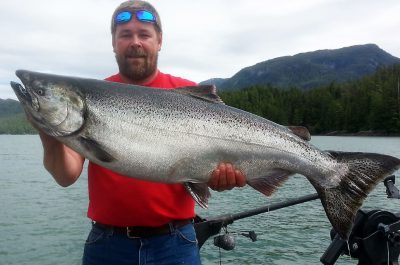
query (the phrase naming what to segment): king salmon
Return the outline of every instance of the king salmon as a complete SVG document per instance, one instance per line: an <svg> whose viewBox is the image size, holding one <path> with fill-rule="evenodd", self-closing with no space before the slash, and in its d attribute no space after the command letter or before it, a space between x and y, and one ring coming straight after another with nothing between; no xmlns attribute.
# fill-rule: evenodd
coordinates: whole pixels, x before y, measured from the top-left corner
<svg viewBox="0 0 400 265"><path fill-rule="evenodd" d="M355 216L363 201L379 181L399 168L400 159L383 154L322 151L303 139L285 127L253 114L225 105L218 96L213 86L188 87L165 90L98 80L48 74L19 70L15 72L25 86L15 82L11 84L30 121L45 133L57 139L91 161L126 176L152 181L167 183L183 183L194 198L201 206L206 207L210 195L207 183L212 172L220 162L229 162L242 171L247 179L247 184L269 197L289 176L297 173L306 176L318 193L328 218L336 231L344 240L349 237Z"/></svg>

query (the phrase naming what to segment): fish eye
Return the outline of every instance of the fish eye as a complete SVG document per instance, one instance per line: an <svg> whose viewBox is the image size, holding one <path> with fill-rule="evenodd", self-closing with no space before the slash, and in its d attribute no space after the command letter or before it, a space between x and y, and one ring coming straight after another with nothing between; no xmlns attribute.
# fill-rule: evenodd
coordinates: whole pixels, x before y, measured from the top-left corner
<svg viewBox="0 0 400 265"><path fill-rule="evenodd" d="M32 84L32 88L33 88L35 94L39 96L44 96L45 94L45 89L42 82L38 81L39 80L34 80Z"/></svg>
<svg viewBox="0 0 400 265"><path fill-rule="evenodd" d="M44 94L44 90L43 89L39 89L36 91L39 96L43 96Z"/></svg>

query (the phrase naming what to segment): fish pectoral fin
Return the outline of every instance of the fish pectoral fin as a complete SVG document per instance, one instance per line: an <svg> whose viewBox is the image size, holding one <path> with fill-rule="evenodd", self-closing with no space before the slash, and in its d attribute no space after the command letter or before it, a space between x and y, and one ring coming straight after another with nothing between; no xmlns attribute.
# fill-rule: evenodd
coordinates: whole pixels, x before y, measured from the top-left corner
<svg viewBox="0 0 400 265"><path fill-rule="evenodd" d="M81 145L86 151L90 153L100 161L108 163L116 160L113 156L106 151L104 149L98 142L92 139L83 137L79 137L79 141Z"/></svg>
<svg viewBox="0 0 400 265"><path fill-rule="evenodd" d="M216 87L213 85L202 85L200 86L191 86L174 89L171 91L182 94L194 97L200 99L205 100L210 102L224 104L222 100L218 95L216 91Z"/></svg>
<svg viewBox="0 0 400 265"><path fill-rule="evenodd" d="M270 172L265 176L258 178L247 180L247 184L251 186L251 187L267 196L271 196L277 188L279 188L293 173L290 172L282 169L276 169L271 172Z"/></svg>
<svg viewBox="0 0 400 265"><path fill-rule="evenodd" d="M208 198L211 196L208 185L205 183L195 183L188 182L184 183L184 185L187 190L193 198L199 205L200 206L205 209L208 208Z"/></svg>

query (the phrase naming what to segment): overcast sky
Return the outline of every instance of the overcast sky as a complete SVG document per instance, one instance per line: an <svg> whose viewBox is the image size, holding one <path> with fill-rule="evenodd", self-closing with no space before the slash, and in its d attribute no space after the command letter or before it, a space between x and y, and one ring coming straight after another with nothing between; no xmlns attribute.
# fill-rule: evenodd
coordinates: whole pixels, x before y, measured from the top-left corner
<svg viewBox="0 0 400 265"><path fill-rule="evenodd" d="M215 77L230 77L243 68L272 58L323 49L333 49L361 44L374 43L396 57L400 57L400 0L192 0L155 0L150 2L159 10L163 26L164 40L159 59L159 67L161 71L186 78L198 82ZM14 73L16 69L23 69L102 79L117 72L117 68L111 46L110 23L112 11L122 2L118 0L1 0L0 5L0 98L16 98L9 84L10 80L19 81Z"/></svg>

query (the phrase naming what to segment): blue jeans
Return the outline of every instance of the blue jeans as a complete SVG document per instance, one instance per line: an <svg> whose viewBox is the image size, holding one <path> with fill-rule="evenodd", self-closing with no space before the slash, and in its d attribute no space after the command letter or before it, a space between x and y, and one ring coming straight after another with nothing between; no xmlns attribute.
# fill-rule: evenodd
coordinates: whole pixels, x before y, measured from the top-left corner
<svg viewBox="0 0 400 265"><path fill-rule="evenodd" d="M111 229L103 228L93 225L92 229L89 235L85 245L83 257L83 265L122 265L126 264L133 265L173 265L177 264L200 265L200 259L199 250L193 224L189 224L177 229L168 234L146 238L129 239L126 234L116 233Z"/></svg>

